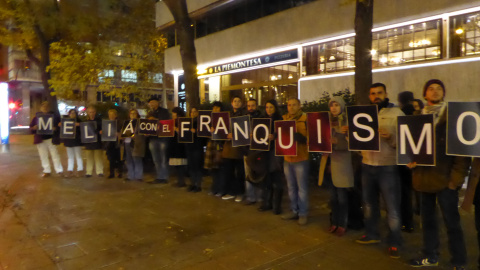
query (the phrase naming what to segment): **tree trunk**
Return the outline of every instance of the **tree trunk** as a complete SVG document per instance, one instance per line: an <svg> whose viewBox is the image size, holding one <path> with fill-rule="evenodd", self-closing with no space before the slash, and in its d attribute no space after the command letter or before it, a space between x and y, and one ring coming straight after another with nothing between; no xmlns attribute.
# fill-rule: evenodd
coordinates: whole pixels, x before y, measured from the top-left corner
<svg viewBox="0 0 480 270"><path fill-rule="evenodd" d="M370 104L369 97L369 89L372 83L372 54L371 56L372 45L373 9L374 0L356 0L355 31L356 34L355 39L355 89L356 103L360 105Z"/></svg>
<svg viewBox="0 0 480 270"><path fill-rule="evenodd" d="M184 73L187 107L188 109L193 106L198 106L200 102L199 93L199 84L197 74L197 64L196 51L194 41L194 29L192 25L193 23L188 14L186 0L165 0L163 1L173 15L175 22L177 33L177 39L180 46L180 51Z"/></svg>

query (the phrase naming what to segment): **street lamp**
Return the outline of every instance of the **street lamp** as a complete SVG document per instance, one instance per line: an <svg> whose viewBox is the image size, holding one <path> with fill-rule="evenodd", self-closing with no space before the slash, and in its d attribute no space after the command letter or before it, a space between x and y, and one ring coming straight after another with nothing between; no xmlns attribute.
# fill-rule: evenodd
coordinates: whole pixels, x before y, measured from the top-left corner
<svg viewBox="0 0 480 270"><path fill-rule="evenodd" d="M8 84L3 82L1 83L0 84L0 140L2 145L8 145L9 135L9 113L8 92Z"/></svg>

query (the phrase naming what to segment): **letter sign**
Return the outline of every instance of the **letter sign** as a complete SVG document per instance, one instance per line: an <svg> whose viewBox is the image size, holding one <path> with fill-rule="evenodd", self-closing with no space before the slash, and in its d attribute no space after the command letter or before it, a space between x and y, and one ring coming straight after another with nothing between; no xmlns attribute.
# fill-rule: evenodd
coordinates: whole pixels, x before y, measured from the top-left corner
<svg viewBox="0 0 480 270"><path fill-rule="evenodd" d="M63 139L75 139L76 135L76 120L71 118L62 118L61 121L60 138Z"/></svg>
<svg viewBox="0 0 480 270"><path fill-rule="evenodd" d="M250 145L250 116L246 115L247 116L233 117L231 118L232 132L232 145L233 147L244 146Z"/></svg>
<svg viewBox="0 0 480 270"><path fill-rule="evenodd" d="M227 112L218 112L216 113L212 113L212 125L214 129L214 131L212 135L212 140L228 140L228 138L227 138L230 128L229 129L230 120L229 113Z"/></svg>
<svg viewBox="0 0 480 270"><path fill-rule="evenodd" d="M366 151L380 151L380 139L378 129L379 129L378 118L378 112L377 105L364 105L360 106L347 106L347 115L349 130L348 134L349 136L349 151L355 151L363 150Z"/></svg>
<svg viewBox="0 0 480 270"><path fill-rule="evenodd" d="M102 120L102 129L101 140L104 141L117 141L117 120Z"/></svg>
<svg viewBox="0 0 480 270"><path fill-rule="evenodd" d="M192 134L191 130L193 127L193 118L181 117L179 118L178 119L179 126L178 133L178 142L181 143L193 143L193 132Z"/></svg>
<svg viewBox="0 0 480 270"><path fill-rule="evenodd" d="M465 156L480 157L480 102L448 102L447 127L447 154L450 155Z"/></svg>
<svg viewBox="0 0 480 270"><path fill-rule="evenodd" d="M294 135L296 132L296 121L289 120L287 121L275 121L274 125L277 133L277 137L275 145L275 152L276 156L297 156L297 144L294 139Z"/></svg>
<svg viewBox="0 0 480 270"><path fill-rule="evenodd" d="M54 131L53 127L54 123L54 118L53 114L38 114L37 116L38 122L37 134L44 135L53 135Z"/></svg>
<svg viewBox="0 0 480 270"><path fill-rule="evenodd" d="M252 136L250 146L250 150L269 151L270 147L270 142L269 138L271 126L271 119L269 118L256 118L252 119Z"/></svg>
<svg viewBox="0 0 480 270"><path fill-rule="evenodd" d="M138 124L139 131L138 133L143 135L147 135L156 136L158 131L159 122L156 120L143 119L139 119L139 126Z"/></svg>
<svg viewBox="0 0 480 270"><path fill-rule="evenodd" d="M330 124L330 118L328 112L314 112L310 113L307 113L307 117L308 141L308 152L318 152L331 153L332 151L331 131Z"/></svg>
<svg viewBox="0 0 480 270"><path fill-rule="evenodd" d="M419 165L430 166L435 166L434 125L433 114L428 114L426 115L404 116L398 116L397 121L397 165L405 165L411 162L415 162Z"/></svg>
<svg viewBox="0 0 480 270"><path fill-rule="evenodd" d="M175 128L174 127L174 120L172 119L168 119L166 120L159 120L158 136L161 137L174 137Z"/></svg>
<svg viewBox="0 0 480 270"><path fill-rule="evenodd" d="M197 121L197 137L206 137L210 138L212 134L211 131L211 117L212 111L199 110L199 115Z"/></svg>

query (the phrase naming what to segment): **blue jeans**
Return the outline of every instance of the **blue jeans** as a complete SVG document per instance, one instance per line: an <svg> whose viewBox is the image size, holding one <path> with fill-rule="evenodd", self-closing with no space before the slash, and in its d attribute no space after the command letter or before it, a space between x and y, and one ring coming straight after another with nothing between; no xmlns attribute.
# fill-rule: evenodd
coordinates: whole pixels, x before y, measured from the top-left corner
<svg viewBox="0 0 480 270"><path fill-rule="evenodd" d="M364 164L362 166L362 178L365 222L366 230L366 236L375 239L380 239L378 224L380 217L380 210L379 197L381 193L387 209L387 218L390 231L387 242L390 246L399 247L402 243L400 216L400 194L401 190L397 165L389 166L372 166Z"/></svg>
<svg viewBox="0 0 480 270"><path fill-rule="evenodd" d="M421 193L421 210L423 230L424 244L425 246L424 253L427 258L438 259L439 255L439 230L438 225L439 223L436 210L437 201L443 215L443 219L447 229L448 242L449 250L452 256L451 262L453 266L465 266L467 261L466 248L458 210L458 191L447 188L436 193Z"/></svg>
<svg viewBox="0 0 480 270"><path fill-rule="evenodd" d="M331 195L330 199L331 209L332 214L331 215L331 225L346 228L348 221L348 188L337 188L332 184L330 191Z"/></svg>
<svg viewBox="0 0 480 270"><path fill-rule="evenodd" d="M128 179L133 180L138 180L143 178L143 164L142 157L137 157L132 155L133 149L130 143L125 143L126 162L128 173Z"/></svg>
<svg viewBox="0 0 480 270"><path fill-rule="evenodd" d="M285 161L284 164L284 171L287 183L288 188L288 192L290 200L290 207L292 211L300 216L306 216L308 213L308 183L309 161L305 160L300 162L292 163Z"/></svg>
<svg viewBox="0 0 480 270"><path fill-rule="evenodd" d="M168 164L167 151L168 141L162 138L150 137L149 147L156 170L156 179L161 179L168 180L169 175L168 170Z"/></svg>

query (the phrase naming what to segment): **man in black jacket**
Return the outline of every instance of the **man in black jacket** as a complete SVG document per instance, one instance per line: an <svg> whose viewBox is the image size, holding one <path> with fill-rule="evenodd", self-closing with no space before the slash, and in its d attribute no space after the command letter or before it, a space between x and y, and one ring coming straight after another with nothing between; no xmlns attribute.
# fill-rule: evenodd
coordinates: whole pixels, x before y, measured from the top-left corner
<svg viewBox="0 0 480 270"><path fill-rule="evenodd" d="M162 138L153 136L149 136L149 148L155 165L156 171L156 177L154 181L148 183L151 183L149 184L167 183L169 175L167 161L168 163L167 154L168 138ZM160 107L158 98L152 97L148 103L151 110L146 117L149 119L162 120L171 119L170 115L167 109Z"/></svg>

